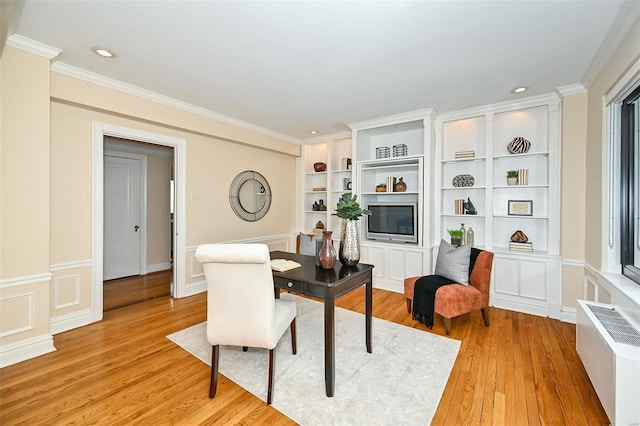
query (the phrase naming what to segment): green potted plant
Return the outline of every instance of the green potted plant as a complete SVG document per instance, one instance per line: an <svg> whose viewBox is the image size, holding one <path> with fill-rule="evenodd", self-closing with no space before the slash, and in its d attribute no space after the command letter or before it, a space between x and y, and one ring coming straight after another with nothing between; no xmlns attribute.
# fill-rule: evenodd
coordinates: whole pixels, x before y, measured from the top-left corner
<svg viewBox="0 0 640 426"><path fill-rule="evenodd" d="M510 170L508 171L507 172L507 184L510 186L515 185L517 184L518 176L518 172L515 170Z"/></svg>
<svg viewBox="0 0 640 426"><path fill-rule="evenodd" d="M371 215L371 211L366 209L362 209L360 205L357 201L357 196L349 192L342 195L338 201L336 207L336 212L332 214L343 219L342 224L340 245L339 252L339 258L341 263L346 266L352 266L358 264L360 257L360 251L357 221L363 216L367 215Z"/></svg>
<svg viewBox="0 0 640 426"><path fill-rule="evenodd" d="M458 246L462 244L463 232L462 230L447 230L450 236L450 241L452 246Z"/></svg>

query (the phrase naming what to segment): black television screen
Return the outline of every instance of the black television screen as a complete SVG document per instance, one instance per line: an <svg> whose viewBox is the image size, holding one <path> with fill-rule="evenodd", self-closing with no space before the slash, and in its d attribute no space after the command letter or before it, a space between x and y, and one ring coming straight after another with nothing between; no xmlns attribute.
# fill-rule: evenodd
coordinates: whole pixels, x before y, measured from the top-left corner
<svg viewBox="0 0 640 426"><path fill-rule="evenodd" d="M373 213L367 219L367 239L417 243L417 204L413 203L371 203L366 206Z"/></svg>

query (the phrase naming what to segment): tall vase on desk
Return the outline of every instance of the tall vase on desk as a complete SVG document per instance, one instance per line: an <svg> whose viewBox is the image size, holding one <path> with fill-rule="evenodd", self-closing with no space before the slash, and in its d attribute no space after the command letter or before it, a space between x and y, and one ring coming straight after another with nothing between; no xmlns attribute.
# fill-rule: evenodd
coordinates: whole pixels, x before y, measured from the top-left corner
<svg viewBox="0 0 640 426"><path fill-rule="evenodd" d="M339 258L341 263L346 266L354 266L360 261L360 248L357 221L348 219L343 219L339 252Z"/></svg>
<svg viewBox="0 0 640 426"><path fill-rule="evenodd" d="M336 251L334 247L331 239L332 235L332 231L323 231L323 243L318 255L319 259L320 266L324 269L333 269L336 263L337 259Z"/></svg>
<svg viewBox="0 0 640 426"><path fill-rule="evenodd" d="M338 201L335 215L343 219L342 223L340 244L339 253L339 258L341 263L346 266L354 266L360 261L360 250L358 230L358 219L362 216L371 214L370 210L362 209L356 199L358 197L349 193L345 193Z"/></svg>

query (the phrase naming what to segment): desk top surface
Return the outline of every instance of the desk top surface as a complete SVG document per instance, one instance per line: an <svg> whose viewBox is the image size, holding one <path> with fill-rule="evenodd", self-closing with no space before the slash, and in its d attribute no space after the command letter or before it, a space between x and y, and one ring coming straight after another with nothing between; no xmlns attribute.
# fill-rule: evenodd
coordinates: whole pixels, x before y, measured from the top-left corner
<svg viewBox="0 0 640 426"><path fill-rule="evenodd" d="M360 263L354 266L348 267L343 265L338 261L333 269L326 270L316 265L314 256L305 255L279 251L272 251L270 255L272 259L289 259L300 263L302 267L283 272L273 271L273 276L327 286L334 286L355 277L364 275L371 271L374 267L373 265Z"/></svg>

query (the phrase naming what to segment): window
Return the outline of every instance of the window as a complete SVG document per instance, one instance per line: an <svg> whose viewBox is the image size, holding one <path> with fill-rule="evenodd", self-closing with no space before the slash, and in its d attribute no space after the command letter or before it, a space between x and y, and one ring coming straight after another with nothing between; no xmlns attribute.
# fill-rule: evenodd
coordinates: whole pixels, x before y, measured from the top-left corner
<svg viewBox="0 0 640 426"><path fill-rule="evenodd" d="M620 231L620 256L623 274L640 285L640 87L636 87L621 103L620 112L620 178L621 182L620 189L621 226Z"/></svg>

